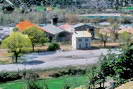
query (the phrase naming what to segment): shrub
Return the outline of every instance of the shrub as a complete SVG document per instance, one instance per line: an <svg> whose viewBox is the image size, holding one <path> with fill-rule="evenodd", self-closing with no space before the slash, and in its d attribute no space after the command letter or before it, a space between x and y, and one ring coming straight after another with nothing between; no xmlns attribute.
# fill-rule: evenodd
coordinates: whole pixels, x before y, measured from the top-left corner
<svg viewBox="0 0 133 89"><path fill-rule="evenodd" d="M86 70L84 69L68 69L70 70L65 71L67 70L63 71L58 72L60 73L55 73L49 76L57 78L62 76L69 75L82 75L86 74Z"/></svg>
<svg viewBox="0 0 133 89"><path fill-rule="evenodd" d="M39 78L39 75L36 73L33 72L29 73L24 73L25 75L25 77L28 81L30 79L35 80Z"/></svg>
<svg viewBox="0 0 133 89"><path fill-rule="evenodd" d="M19 73L10 73L4 72L6 73L0 73L0 83L3 83L9 81L13 81L19 79L23 78L22 77Z"/></svg>
<svg viewBox="0 0 133 89"><path fill-rule="evenodd" d="M121 83L122 85L125 81L126 80L133 78L133 66L132 68L133 62L133 43L128 44L130 43L127 44L129 45L125 45L126 47L120 49L119 52L121 53L117 54L109 52L110 53L103 57L103 59L101 61L100 66L101 64L100 68L101 67L99 72L103 74L101 75L106 78L107 77L112 77L113 80L115 80L115 87L120 85ZM102 79L101 77L100 79Z"/></svg>
<svg viewBox="0 0 133 89"><path fill-rule="evenodd" d="M29 77L28 75L28 78L26 80L27 84L26 82L27 86L27 88L25 89L48 89L48 87L46 83L45 84L45 79L43 82L39 82L38 76L36 74L32 73L31 73Z"/></svg>
<svg viewBox="0 0 133 89"><path fill-rule="evenodd" d="M31 81L31 80L27 82L27 89L44 89L39 86L38 85L35 81Z"/></svg>
<svg viewBox="0 0 133 89"><path fill-rule="evenodd" d="M48 48L48 51L54 51L60 49L60 45L56 43L51 43Z"/></svg>
<svg viewBox="0 0 133 89"><path fill-rule="evenodd" d="M103 59L102 67L102 71L104 71L103 73L107 76L119 76L121 78L125 79L129 79L133 77L133 66L132 68L133 62L133 44L129 44L131 45L127 45L126 50L125 48L123 49L122 50L120 54L112 54L106 55L104 61ZM105 72L108 71L108 73Z"/></svg>

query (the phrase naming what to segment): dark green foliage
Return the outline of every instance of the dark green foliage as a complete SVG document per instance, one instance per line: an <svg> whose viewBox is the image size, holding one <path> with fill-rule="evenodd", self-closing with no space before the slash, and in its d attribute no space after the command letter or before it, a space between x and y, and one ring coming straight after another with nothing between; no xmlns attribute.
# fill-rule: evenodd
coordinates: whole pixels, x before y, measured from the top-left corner
<svg viewBox="0 0 133 89"><path fill-rule="evenodd" d="M64 89L70 89L70 86L66 84L65 86L64 84Z"/></svg>
<svg viewBox="0 0 133 89"><path fill-rule="evenodd" d="M99 84L100 87L97 89L104 89L104 85L106 78L101 70L101 67L99 66L94 66L87 72L89 72L88 75L89 80L88 85L89 85L89 89L91 89L95 88L95 85Z"/></svg>
<svg viewBox="0 0 133 89"><path fill-rule="evenodd" d="M37 82L38 78L38 75L36 73L30 72L26 72L26 71L22 74L24 74L24 77L27 83L27 88L25 89L44 89L42 88L41 88Z"/></svg>
<svg viewBox="0 0 133 89"><path fill-rule="evenodd" d="M55 78L68 75L71 76L78 75L82 75L86 74L86 70L84 69L70 69L66 71L60 71L62 72L55 73L49 76L54 77L55 77Z"/></svg>
<svg viewBox="0 0 133 89"><path fill-rule="evenodd" d="M34 52L34 47L38 44L43 44L47 42L48 40L47 36L46 38L46 33L42 31L42 29L36 27L32 27L28 29L23 32L25 34L27 34L30 39L32 43L32 47Z"/></svg>
<svg viewBox="0 0 133 89"><path fill-rule="evenodd" d="M18 32L20 30L18 28L14 28L13 30L14 32Z"/></svg>
<svg viewBox="0 0 133 89"><path fill-rule="evenodd" d="M133 43L129 44L131 45L127 45L127 47L121 49L121 52L118 54L116 54L109 52L106 56L105 55L101 61L100 66L93 67L89 72L88 76L89 78L89 87L94 88L92 87L96 87L94 86L98 84L100 85L100 87L104 87L104 83L106 79L106 77L108 77L109 76L113 78L116 82L115 86L117 86L125 82L125 80L127 80L133 78ZM102 88L98 88L100 89Z"/></svg>
<svg viewBox="0 0 133 89"><path fill-rule="evenodd" d="M60 45L56 43L51 43L48 48L48 51L54 51L60 49Z"/></svg>
<svg viewBox="0 0 133 89"><path fill-rule="evenodd" d="M120 84L124 83L126 79L127 80L133 78L133 43L129 44L131 45L126 45L128 46L122 49L120 54L116 54L110 53L108 55L104 56L103 60L101 62L101 71L99 72L103 73L104 77L108 77L109 76L113 78L116 82L116 85L114 86L118 86Z"/></svg>
<svg viewBox="0 0 133 89"><path fill-rule="evenodd" d="M30 73L26 80L27 82L27 88L25 89L48 89L48 87L46 83L44 82L46 81L42 82L37 81L39 80L38 77L38 75L34 73Z"/></svg>
<svg viewBox="0 0 133 89"><path fill-rule="evenodd" d="M112 68L112 65L113 67L115 60L115 56L117 55L113 54L107 54L103 59L101 63L101 70L104 74L104 76L111 76L115 74L115 72Z"/></svg>
<svg viewBox="0 0 133 89"><path fill-rule="evenodd" d="M113 76L117 76L116 75L120 77L121 78L125 79L129 79L133 77L133 44L132 44L128 46L128 49L124 49L121 54L115 55L117 54L110 54L104 57L103 64L102 62L102 67L103 73L106 75L104 76L109 76L109 75Z"/></svg>
<svg viewBox="0 0 133 89"><path fill-rule="evenodd" d="M2 9L5 14L13 12L15 9L14 7L10 5L5 5L7 6L3 6Z"/></svg>
<svg viewBox="0 0 133 89"><path fill-rule="evenodd" d="M6 73L0 73L0 83L4 83L5 82L17 80L22 78L22 76L18 73L10 73L4 72Z"/></svg>

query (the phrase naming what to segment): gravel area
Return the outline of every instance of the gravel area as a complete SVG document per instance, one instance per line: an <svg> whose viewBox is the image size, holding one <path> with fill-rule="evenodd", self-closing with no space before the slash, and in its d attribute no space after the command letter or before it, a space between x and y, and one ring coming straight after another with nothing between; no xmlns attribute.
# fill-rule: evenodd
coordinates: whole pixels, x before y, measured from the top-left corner
<svg viewBox="0 0 133 89"><path fill-rule="evenodd" d="M0 72L3 71L16 71L25 70L38 69L40 70L45 69L58 68L70 66L77 66L93 64L97 63L102 54L107 54L107 49L98 49L94 50L83 50L67 51L63 51L51 52L35 53L28 54L23 56L22 58L26 59L28 60L20 64L12 64L0 65Z"/></svg>

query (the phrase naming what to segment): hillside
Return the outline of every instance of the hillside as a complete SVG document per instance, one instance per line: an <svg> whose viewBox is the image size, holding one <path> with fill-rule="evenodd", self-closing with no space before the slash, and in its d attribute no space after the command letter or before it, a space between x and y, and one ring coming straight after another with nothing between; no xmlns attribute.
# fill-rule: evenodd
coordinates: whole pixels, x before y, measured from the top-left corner
<svg viewBox="0 0 133 89"><path fill-rule="evenodd" d="M5 3L19 7L25 6L38 5L50 6L64 8L69 7L69 8L73 7L82 8L115 8L117 9L121 7L130 6L133 4L133 0L99 0L101 1L97 0L0 0L0 3Z"/></svg>

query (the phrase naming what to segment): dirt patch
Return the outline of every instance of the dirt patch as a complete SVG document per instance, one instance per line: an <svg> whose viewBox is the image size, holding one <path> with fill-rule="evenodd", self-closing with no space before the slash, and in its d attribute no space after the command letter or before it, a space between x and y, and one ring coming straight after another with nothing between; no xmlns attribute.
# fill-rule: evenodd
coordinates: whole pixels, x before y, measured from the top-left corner
<svg viewBox="0 0 133 89"><path fill-rule="evenodd" d="M48 46L39 46L34 48L36 49L34 50L42 51L47 50Z"/></svg>
<svg viewBox="0 0 133 89"><path fill-rule="evenodd" d="M0 57L5 56L7 55L7 51L6 50L2 50L1 48L0 53Z"/></svg>
<svg viewBox="0 0 133 89"><path fill-rule="evenodd" d="M72 50L72 48L71 44L65 44L67 45L62 45L59 47L63 50L67 50L66 51Z"/></svg>
<svg viewBox="0 0 133 89"><path fill-rule="evenodd" d="M10 63L11 61L11 57L8 57L9 53L8 54L8 50L2 49L0 49L0 62L3 63Z"/></svg>
<svg viewBox="0 0 133 89"><path fill-rule="evenodd" d="M126 83L121 85L120 87L114 89L133 89L133 81Z"/></svg>
<svg viewBox="0 0 133 89"><path fill-rule="evenodd" d="M50 78L50 75L54 74L59 72L60 71L56 71L52 70L52 71L40 72L37 74L41 77L39 78Z"/></svg>
<svg viewBox="0 0 133 89"><path fill-rule="evenodd" d="M110 47L116 47L120 46L120 43L116 43L112 42L113 43L110 42L105 44L107 45L105 46ZM97 43L92 43L92 46L99 47L103 47L103 43L99 42Z"/></svg>

